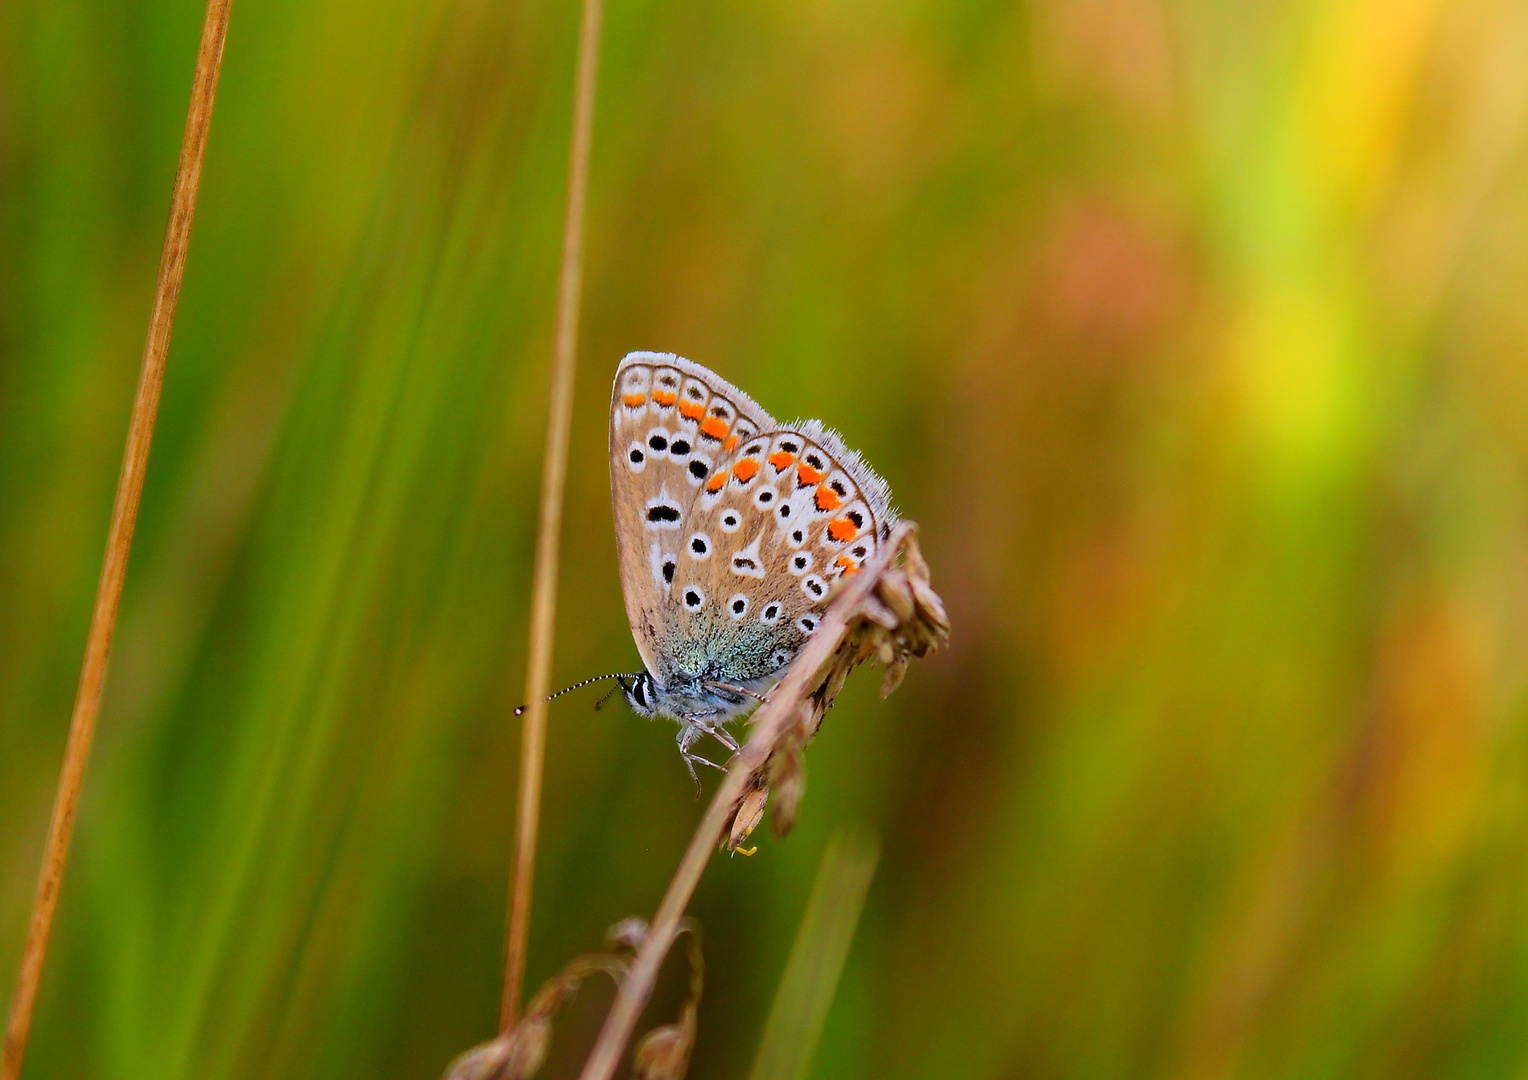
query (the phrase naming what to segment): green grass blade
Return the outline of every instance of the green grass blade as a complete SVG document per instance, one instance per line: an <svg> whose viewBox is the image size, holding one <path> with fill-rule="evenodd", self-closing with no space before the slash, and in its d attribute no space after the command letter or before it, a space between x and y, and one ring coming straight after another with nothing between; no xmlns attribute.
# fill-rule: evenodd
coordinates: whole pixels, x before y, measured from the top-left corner
<svg viewBox="0 0 1528 1080"><path fill-rule="evenodd" d="M831 1005L880 855L879 836L864 826L840 826L830 838L819 867L817 877L766 1024L759 1050L750 1076L752 1080L805 1080Z"/></svg>

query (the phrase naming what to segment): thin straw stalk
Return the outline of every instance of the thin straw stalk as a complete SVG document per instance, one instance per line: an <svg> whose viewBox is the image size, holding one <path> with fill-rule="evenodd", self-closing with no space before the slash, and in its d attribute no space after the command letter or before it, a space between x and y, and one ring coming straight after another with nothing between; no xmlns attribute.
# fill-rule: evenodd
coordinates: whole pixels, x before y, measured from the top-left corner
<svg viewBox="0 0 1528 1080"><path fill-rule="evenodd" d="M21 1071L104 684L107 666L156 419L168 351L181 288L232 0L208 0L205 14L146 341L73 712L30 919L0 1057L0 1080L17 1080Z"/></svg>
<svg viewBox="0 0 1528 1080"><path fill-rule="evenodd" d="M505 966L499 1029L505 1033L515 1024L522 992L539 821L558 576L560 536L571 422L582 273L583 234L603 0L583 0L569 161L567 209L563 242L529 632L525 713L522 730L516 841L506 935Z"/></svg>

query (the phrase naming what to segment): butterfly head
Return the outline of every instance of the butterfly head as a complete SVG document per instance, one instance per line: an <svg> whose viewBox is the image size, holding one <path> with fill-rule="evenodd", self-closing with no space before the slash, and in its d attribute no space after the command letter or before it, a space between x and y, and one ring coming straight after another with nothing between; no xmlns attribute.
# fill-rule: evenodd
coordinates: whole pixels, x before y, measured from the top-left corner
<svg viewBox="0 0 1528 1080"><path fill-rule="evenodd" d="M646 670L631 676L619 676L618 680L622 694L630 708L640 715L650 718L657 714L658 689L656 682Z"/></svg>

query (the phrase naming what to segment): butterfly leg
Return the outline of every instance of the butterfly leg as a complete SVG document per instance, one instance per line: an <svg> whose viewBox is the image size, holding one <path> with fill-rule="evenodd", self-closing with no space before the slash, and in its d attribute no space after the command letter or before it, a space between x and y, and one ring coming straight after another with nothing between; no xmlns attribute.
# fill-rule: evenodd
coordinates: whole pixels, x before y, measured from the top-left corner
<svg viewBox="0 0 1528 1080"><path fill-rule="evenodd" d="M711 709L699 712L683 714L686 722L693 725L706 734L713 736L734 754L740 752L740 747L731 734L718 724L710 722L705 718L715 714L717 710Z"/></svg>
<svg viewBox="0 0 1528 1080"><path fill-rule="evenodd" d="M705 731L714 737L734 754L740 753L740 746L731 734L718 724L705 726Z"/></svg>
<svg viewBox="0 0 1528 1080"><path fill-rule="evenodd" d="M725 767L717 764L691 751L690 746L700 735L705 733L705 729L699 725L686 720L681 726L676 739L679 751L684 760L697 789L697 798L702 790L702 786L695 771L695 763L701 763L725 772Z"/></svg>

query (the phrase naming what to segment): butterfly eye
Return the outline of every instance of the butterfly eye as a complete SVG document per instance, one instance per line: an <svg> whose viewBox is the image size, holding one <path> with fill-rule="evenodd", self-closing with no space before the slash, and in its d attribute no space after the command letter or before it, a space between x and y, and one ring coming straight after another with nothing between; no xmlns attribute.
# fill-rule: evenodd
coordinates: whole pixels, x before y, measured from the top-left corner
<svg viewBox="0 0 1528 1080"><path fill-rule="evenodd" d="M696 533L689 540L689 550L693 558L704 559L709 556L711 547L709 539L704 533Z"/></svg>
<svg viewBox="0 0 1528 1080"><path fill-rule="evenodd" d="M696 586L687 586L683 594L683 604L686 609L692 611L698 610L704 604L704 595Z"/></svg>
<svg viewBox="0 0 1528 1080"><path fill-rule="evenodd" d="M723 531L729 533L735 532L740 527L741 519L736 510L728 509L721 514L720 523Z"/></svg>
<svg viewBox="0 0 1528 1080"><path fill-rule="evenodd" d="M802 580L802 591L810 598L814 600L822 598L826 592L826 584L817 574L811 574Z"/></svg>
<svg viewBox="0 0 1528 1080"><path fill-rule="evenodd" d="M796 620L796 626L805 634L809 636L817 630L817 620L812 615L804 615Z"/></svg>
<svg viewBox="0 0 1528 1080"><path fill-rule="evenodd" d="M760 617L761 622L771 625L779 621L781 613L781 608L779 602L771 602L765 606Z"/></svg>
<svg viewBox="0 0 1528 1080"><path fill-rule="evenodd" d="M728 601L728 608L730 616L734 619L741 619L747 612L749 603L747 597L742 594L736 594Z"/></svg>

